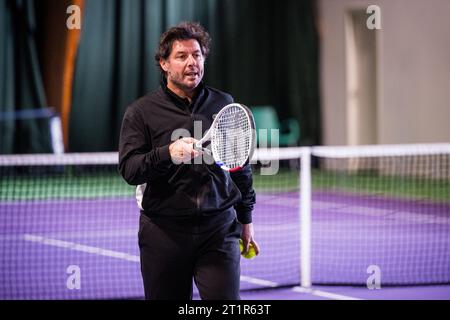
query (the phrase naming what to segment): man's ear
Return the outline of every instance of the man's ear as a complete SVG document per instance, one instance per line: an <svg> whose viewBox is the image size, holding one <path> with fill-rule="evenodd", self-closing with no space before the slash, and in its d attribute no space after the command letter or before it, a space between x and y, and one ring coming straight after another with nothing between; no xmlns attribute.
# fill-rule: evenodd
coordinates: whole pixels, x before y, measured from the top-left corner
<svg viewBox="0 0 450 320"><path fill-rule="evenodd" d="M166 73L168 70L168 62L165 60L161 58L159 61L160 65L163 71L164 70Z"/></svg>

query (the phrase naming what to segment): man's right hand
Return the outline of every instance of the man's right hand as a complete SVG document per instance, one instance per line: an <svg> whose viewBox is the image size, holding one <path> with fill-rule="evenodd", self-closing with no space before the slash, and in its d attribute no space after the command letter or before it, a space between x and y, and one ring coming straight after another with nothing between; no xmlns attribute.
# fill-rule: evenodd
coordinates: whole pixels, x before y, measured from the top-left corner
<svg viewBox="0 0 450 320"><path fill-rule="evenodd" d="M182 138L174 142L169 146L169 150L172 161L176 164L186 163L190 163L190 160L197 157L202 153L192 147L198 140L188 137L190 138Z"/></svg>

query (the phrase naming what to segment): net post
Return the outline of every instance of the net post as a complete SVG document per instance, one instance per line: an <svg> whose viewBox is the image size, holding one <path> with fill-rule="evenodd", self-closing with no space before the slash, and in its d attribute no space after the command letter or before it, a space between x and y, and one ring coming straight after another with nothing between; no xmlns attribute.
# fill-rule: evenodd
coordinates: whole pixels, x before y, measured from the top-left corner
<svg viewBox="0 0 450 320"><path fill-rule="evenodd" d="M300 184L300 226L300 249L301 247L300 262L301 286L307 288L311 287L311 148L309 147L302 148L301 157Z"/></svg>
<svg viewBox="0 0 450 320"><path fill-rule="evenodd" d="M52 144L53 152L55 154L63 154L64 152L63 134L62 125L61 119L59 115L55 114L50 117L50 128Z"/></svg>

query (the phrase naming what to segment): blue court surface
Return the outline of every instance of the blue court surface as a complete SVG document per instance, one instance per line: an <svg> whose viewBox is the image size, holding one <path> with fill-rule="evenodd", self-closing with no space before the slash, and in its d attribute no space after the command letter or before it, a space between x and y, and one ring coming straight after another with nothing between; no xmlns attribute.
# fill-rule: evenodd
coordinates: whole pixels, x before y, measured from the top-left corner
<svg viewBox="0 0 450 320"><path fill-rule="evenodd" d="M449 224L445 216L450 210L448 204L418 203L411 205L405 200L400 204L403 211L392 212L392 200L373 198L369 201L339 194L315 194L313 205L313 228L319 232L313 234L312 244L313 284L326 281L337 282L333 285L315 285L310 289L299 288L300 268L298 213L298 198L296 192L282 195L261 194L255 210L254 221L257 238L262 248L261 255L252 260L243 259L241 276L242 300L267 300L373 299L450 299L450 285L423 285L421 281L446 281L450 275L449 250ZM109 199L8 201L0 204L0 220L2 245L0 279L0 299L142 299L143 291L140 273L137 240L138 215L134 200L128 197ZM366 286L367 266L374 263L380 265L383 272L380 289L369 290ZM67 283L74 266L81 274L80 288L71 288ZM427 211L432 222L408 218L408 214L415 218ZM363 206L376 211L377 215L357 213ZM368 228L363 221L369 221L374 228ZM406 285L396 286L406 280ZM347 285L339 285L339 279Z"/></svg>
<svg viewBox="0 0 450 320"><path fill-rule="evenodd" d="M403 287L389 287L369 290L368 288L364 287L338 286L314 286L308 289L297 287L269 290L245 292L240 293L243 300L450 300L450 285L442 285L440 286L425 286Z"/></svg>

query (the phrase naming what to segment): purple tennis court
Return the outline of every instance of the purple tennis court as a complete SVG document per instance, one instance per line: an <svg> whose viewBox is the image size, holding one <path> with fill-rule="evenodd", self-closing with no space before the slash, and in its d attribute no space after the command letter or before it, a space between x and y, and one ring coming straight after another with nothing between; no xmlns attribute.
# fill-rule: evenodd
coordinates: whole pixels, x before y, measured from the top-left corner
<svg viewBox="0 0 450 320"><path fill-rule="evenodd" d="M336 285L358 285L357 294L362 298L401 298L405 291L386 287L393 285L416 285L411 290L420 292L420 284L444 284L450 282L450 204L406 200L341 192L318 191L313 193L312 212L312 282L316 285L333 285L330 295L320 295L321 290L303 291L298 289L301 274L300 263L299 191L284 192L259 192L254 215L255 231L262 250L261 255L252 260L242 259L241 285L243 299L328 299L355 295L350 286L336 287ZM129 197L92 199L60 199L4 201L0 203L0 218L2 245L0 280L0 299L139 299L143 297L137 241L138 211L131 193ZM383 288L376 296L366 288L369 266L379 266ZM449 286L440 286L436 298L450 297ZM257 291L247 290L280 287L285 289ZM77 270L78 283L71 282Z"/></svg>

